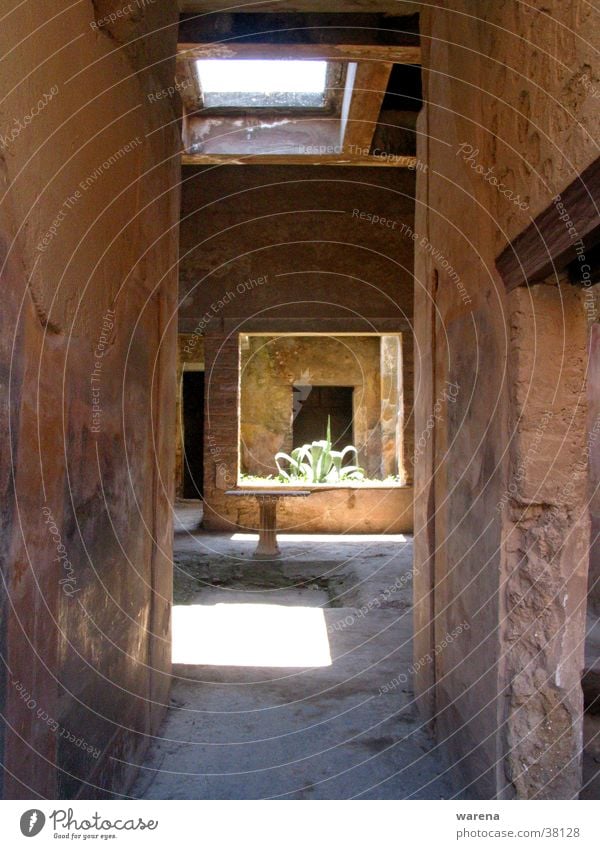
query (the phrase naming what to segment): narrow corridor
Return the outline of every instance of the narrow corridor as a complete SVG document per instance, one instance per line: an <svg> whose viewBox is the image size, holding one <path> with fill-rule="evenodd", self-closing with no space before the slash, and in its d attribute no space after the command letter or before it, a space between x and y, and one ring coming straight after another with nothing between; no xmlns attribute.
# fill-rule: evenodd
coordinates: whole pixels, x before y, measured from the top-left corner
<svg viewBox="0 0 600 849"><path fill-rule="evenodd" d="M255 544L243 535L190 534L190 524L181 513L175 538L174 683L169 714L144 763L132 795L139 798L250 799L450 798L454 795L430 736L418 720L410 679L411 647L412 541L410 537L298 537L282 535L283 560L268 564L243 559ZM195 645L193 627L183 633L190 606L199 625ZM237 656L249 665L254 651L258 663L267 664L273 652L273 666L235 665ZM220 610L225 617L221 631L214 613ZM224 658L229 665L208 665L213 658ZM327 664L330 651L331 665L299 666L302 662ZM290 656L289 667L277 666ZM216 628L212 645L210 629Z"/></svg>

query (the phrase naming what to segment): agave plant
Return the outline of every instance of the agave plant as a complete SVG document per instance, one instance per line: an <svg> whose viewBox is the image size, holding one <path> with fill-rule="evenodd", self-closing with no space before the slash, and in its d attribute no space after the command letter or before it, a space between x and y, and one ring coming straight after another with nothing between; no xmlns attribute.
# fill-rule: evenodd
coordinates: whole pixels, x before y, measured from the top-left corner
<svg viewBox="0 0 600 849"><path fill-rule="evenodd" d="M332 450L330 416L328 418L326 439L312 442L292 450L291 455L279 451L274 457L280 475L285 481L292 482L298 481L314 484L339 482L345 480L364 480L364 470L358 466L357 450L354 446L348 445L341 451ZM355 463L348 465L344 465L345 458L352 455ZM288 468L283 468L279 461L286 463Z"/></svg>

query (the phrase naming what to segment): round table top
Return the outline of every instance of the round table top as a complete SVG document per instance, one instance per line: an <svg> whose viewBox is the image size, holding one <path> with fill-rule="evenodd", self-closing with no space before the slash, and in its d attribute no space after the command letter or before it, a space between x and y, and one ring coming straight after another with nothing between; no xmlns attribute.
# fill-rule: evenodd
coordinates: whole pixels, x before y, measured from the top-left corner
<svg viewBox="0 0 600 849"><path fill-rule="evenodd" d="M238 489L236 490L230 490L225 492L225 495L230 496L274 497L303 497L311 495L311 490L288 490L280 489L276 490L260 489Z"/></svg>

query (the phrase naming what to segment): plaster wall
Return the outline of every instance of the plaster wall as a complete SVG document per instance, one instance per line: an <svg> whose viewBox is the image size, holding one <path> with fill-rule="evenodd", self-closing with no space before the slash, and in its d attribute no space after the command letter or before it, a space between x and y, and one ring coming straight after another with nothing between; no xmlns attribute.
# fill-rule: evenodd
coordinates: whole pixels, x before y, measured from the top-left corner
<svg viewBox="0 0 600 849"><path fill-rule="evenodd" d="M399 168L339 168L323 166L227 166L213 168L183 167L180 282L180 331L206 333L229 328L242 332L265 330L299 332L302 321L310 330L371 332L408 330L412 314L413 290L413 242L401 227L413 223L415 172ZM384 222L373 223L374 215Z"/></svg>
<svg viewBox="0 0 600 849"><path fill-rule="evenodd" d="M240 403L241 470L248 474L259 475L278 474L273 455L279 451L289 452L296 446L293 442L294 401L293 384L310 385L352 386L354 390L353 428L354 440L351 433L345 437L344 444L354 443L359 453L359 462L369 477L379 477L382 463L380 355L380 337L249 337L247 348L241 351ZM315 434L315 439L324 438L325 434Z"/></svg>
<svg viewBox="0 0 600 849"><path fill-rule="evenodd" d="M237 487L239 471L239 388L240 348L237 335L231 334L225 339L221 333L207 333L204 338L206 383L204 453L205 472L203 527L213 530L256 530L258 526L258 508L254 498L232 497L226 495L227 490ZM412 486L333 488L315 493L308 498L283 500L278 509L278 527L282 530L297 533L404 533L412 531Z"/></svg>
<svg viewBox="0 0 600 849"><path fill-rule="evenodd" d="M410 340L413 297L413 228L415 172L397 168L335 168L324 166L231 166L216 168L183 168L179 331L204 337L206 366L204 523L207 528L237 528L238 520L257 525L254 516L236 500L223 495L237 484L239 469L239 335L247 333L347 333L404 333L403 353L405 398L404 435L408 453L412 457L412 361ZM307 530L361 529L361 506L349 512L345 501L337 506L335 516L320 509L313 515L302 513L318 500L311 497L305 504L282 509L281 518L289 527L304 523ZM406 532L412 525L407 505L407 490L389 497L379 521L370 507L368 529L401 525Z"/></svg>
<svg viewBox="0 0 600 849"><path fill-rule="evenodd" d="M585 600L587 521L580 508L585 483L577 469L578 450L585 443L585 399L582 395L586 356L585 319L577 291L553 281L507 295L494 265L497 254L597 156L598 112L589 84L597 85L590 33L594 32L593 11L584 2L480 3L474 16L472 3L451 1L423 10L420 20L424 57L424 109L419 118L418 155L430 168L417 176L415 331L416 438L427 429L427 420L440 400L435 427L417 460L415 480L415 650L417 661L433 650L457 622L467 619L470 629L418 670L416 683L424 713L436 716L437 735L446 742L459 781L480 797L565 798L578 793L581 701L578 678L582 664L581 602ZM516 497L502 501L526 441L539 424L551 384L554 390L551 425L545 428L539 462L528 464ZM557 493L536 492L542 469L558 487L567 478L574 484L567 506L555 510ZM454 402L444 397L449 384L459 386ZM504 193L485 175L491 167ZM534 638L537 617L543 625Z"/></svg>
<svg viewBox="0 0 600 849"><path fill-rule="evenodd" d="M178 200L177 103L165 99L151 104L147 96L172 84L177 6L158 3L133 5L111 25L105 19L123 4L112 0L83 4L43 0L34 4L13 4L0 29L4 97L0 111L0 265L3 277L0 366L7 405L1 404L2 570L5 581L0 644L9 675L4 682L4 797L11 798L117 797L128 790L148 738L157 729L168 701L170 677L171 515L173 467L176 277Z"/></svg>

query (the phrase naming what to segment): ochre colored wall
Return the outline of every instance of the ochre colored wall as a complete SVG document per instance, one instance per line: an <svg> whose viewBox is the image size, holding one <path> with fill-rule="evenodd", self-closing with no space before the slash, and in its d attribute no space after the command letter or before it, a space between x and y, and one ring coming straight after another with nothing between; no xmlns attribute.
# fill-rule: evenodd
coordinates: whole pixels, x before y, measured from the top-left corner
<svg viewBox="0 0 600 849"><path fill-rule="evenodd" d="M72 798L126 793L138 762L151 734L156 732L168 700L170 676L171 519L175 396L178 184L177 104L166 99L151 103L146 96L171 84L176 36L176 5L153 2L119 17L113 27L101 21L123 4L109 0L87 5L45 0L35 4L14 4L0 31L4 99L0 116L0 169L3 197L0 207L0 259L3 277L0 366L10 405L1 414L2 463L2 567L10 598L2 615L1 647L11 674L5 682L4 797ZM16 135L14 116L22 119Z"/></svg>
<svg viewBox="0 0 600 849"><path fill-rule="evenodd" d="M255 498L227 497L226 492L238 485L239 457L239 391L240 346L237 334L208 333L205 337L205 452L204 527L211 530L257 529L258 525L258 512ZM303 499L286 499L278 506L278 527L283 530L308 533L406 533L412 531L412 486L376 487L347 489L335 492L320 492Z"/></svg>
<svg viewBox="0 0 600 849"><path fill-rule="evenodd" d="M378 477L381 469L381 430L380 341L379 337L255 337L249 337L247 350L242 349L240 391L240 426L241 470L249 474L256 475L278 474L273 456L279 451L290 452L296 445L292 443L293 404L292 390L293 384L343 386L354 386L354 412L353 419L354 443L359 453L359 460L368 477ZM344 444L353 443L352 434L347 434ZM323 434L315 434L314 439L325 438Z"/></svg>
<svg viewBox="0 0 600 849"><path fill-rule="evenodd" d="M272 329L276 332L299 330L298 322L311 320L309 329L375 331L382 329L407 329L413 310L413 242L402 234L402 224L413 224L415 172L397 168L341 168L306 166L232 166L206 169L188 166L183 168L180 282L180 331L206 333L229 328L244 332ZM385 219L391 226L360 219L360 212Z"/></svg>
<svg viewBox="0 0 600 849"><path fill-rule="evenodd" d="M407 230L413 225L415 172L397 168L270 166L201 168L183 168L180 279L180 332L204 335L206 347L205 472L205 525L214 528L235 527L239 510L223 492L236 485L238 473L238 336L244 333L392 333L405 331L404 344L412 332L414 243ZM408 455L412 455L412 381L406 385L404 431ZM411 527L404 493L401 505L396 505L404 531ZM379 527L390 527L395 502L392 498ZM409 380L412 375L412 358L405 348L403 358Z"/></svg>
<svg viewBox="0 0 600 849"><path fill-rule="evenodd" d="M595 25L593 10L585 2L481 3L447 0L422 11L421 27L424 56L424 109L419 118L418 154L430 168L417 177L415 332L416 438L427 429L427 420L439 399L439 419L416 465L415 652L417 661L432 651L456 625L467 619L471 628L436 655L436 662L420 664L416 684L425 713L437 712L436 727L439 738L445 740L459 780L478 796L563 798L578 793L581 702L582 614L585 604L587 513L582 507L586 479L576 469L585 440L585 319L578 290L553 280L507 295L495 267L496 256L597 156L598 110L589 85L597 65L589 38ZM539 463L528 464L517 489L505 502L502 497L515 478L526 446L549 404L553 417L544 432ZM566 478L572 482L567 513L559 508L558 493ZM541 467L555 487L536 488ZM454 402L445 397L449 382L460 387Z"/></svg>

